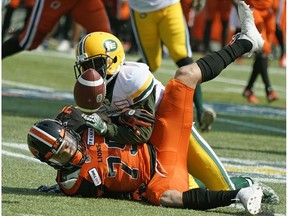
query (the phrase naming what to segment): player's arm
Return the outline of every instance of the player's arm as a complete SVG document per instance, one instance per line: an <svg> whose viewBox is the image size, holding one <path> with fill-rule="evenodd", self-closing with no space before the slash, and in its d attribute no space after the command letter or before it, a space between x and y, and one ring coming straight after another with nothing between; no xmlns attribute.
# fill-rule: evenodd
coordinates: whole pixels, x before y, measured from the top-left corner
<svg viewBox="0 0 288 216"><path fill-rule="evenodd" d="M74 106L70 105L63 108L58 114L55 119L62 122L64 124L71 129L77 132L77 133L81 133L86 127L86 123L83 119L82 117L82 113L79 109Z"/></svg>
<svg viewBox="0 0 288 216"><path fill-rule="evenodd" d="M120 143L133 144L142 144L148 141L152 133L153 126L155 113L155 90L153 90L151 94L146 98L128 109L124 109L120 116L115 120L110 123L104 121L99 115L95 114L89 116L83 115L87 125L94 128L97 133L102 135L111 140L116 141ZM133 114L133 110L135 111Z"/></svg>
<svg viewBox="0 0 288 216"><path fill-rule="evenodd" d="M121 113L118 119L118 124L112 124L108 125L108 129L105 137L122 143L137 144L143 144L149 140L152 133L155 113L155 92L153 91L146 99L140 102L135 105L130 107L132 109L138 112L142 112L143 118L139 118L135 115L136 121L143 122L143 124L139 123L133 124L134 115L129 116L129 109ZM151 115L151 117L148 116Z"/></svg>

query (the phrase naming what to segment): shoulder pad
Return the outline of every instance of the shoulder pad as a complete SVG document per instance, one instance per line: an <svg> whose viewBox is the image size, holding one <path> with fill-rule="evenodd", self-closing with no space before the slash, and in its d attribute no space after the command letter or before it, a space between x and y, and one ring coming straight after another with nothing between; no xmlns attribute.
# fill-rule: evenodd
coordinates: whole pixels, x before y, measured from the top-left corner
<svg viewBox="0 0 288 216"><path fill-rule="evenodd" d="M143 100L149 95L150 95L152 91L155 84L154 77L154 75L150 72L149 68L146 64L142 63L134 62L126 62L121 71L118 75L117 81L126 95L130 97L133 102L136 103Z"/></svg>

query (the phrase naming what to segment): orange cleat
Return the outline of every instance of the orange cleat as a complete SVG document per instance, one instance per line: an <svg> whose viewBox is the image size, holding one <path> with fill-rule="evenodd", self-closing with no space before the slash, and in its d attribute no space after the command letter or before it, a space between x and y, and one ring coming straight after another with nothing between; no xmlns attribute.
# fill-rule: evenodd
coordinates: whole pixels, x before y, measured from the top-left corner
<svg viewBox="0 0 288 216"><path fill-rule="evenodd" d="M277 94L273 91L271 91L267 93L267 99L269 103L279 99Z"/></svg>
<svg viewBox="0 0 288 216"><path fill-rule="evenodd" d="M245 89L243 93L243 97L246 97L248 101L249 102L254 104L258 104L259 101L258 100L255 96L252 90L248 89Z"/></svg>

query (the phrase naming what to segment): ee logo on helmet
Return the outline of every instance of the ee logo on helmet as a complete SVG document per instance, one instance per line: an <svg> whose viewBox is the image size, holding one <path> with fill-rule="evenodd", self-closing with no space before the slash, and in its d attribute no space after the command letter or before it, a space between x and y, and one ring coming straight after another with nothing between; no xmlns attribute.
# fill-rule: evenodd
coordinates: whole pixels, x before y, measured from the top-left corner
<svg viewBox="0 0 288 216"><path fill-rule="evenodd" d="M104 43L104 48L105 48L107 52L114 51L117 49L117 44L114 40L108 39L110 40L106 40Z"/></svg>

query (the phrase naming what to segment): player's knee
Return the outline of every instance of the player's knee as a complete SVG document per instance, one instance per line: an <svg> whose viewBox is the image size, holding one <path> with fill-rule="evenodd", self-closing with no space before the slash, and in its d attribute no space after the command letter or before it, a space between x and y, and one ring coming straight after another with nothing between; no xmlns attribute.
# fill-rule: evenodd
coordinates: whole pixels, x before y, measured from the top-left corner
<svg viewBox="0 0 288 216"><path fill-rule="evenodd" d="M181 67L177 70L174 78L180 81L190 87L195 88L198 83L200 83L202 78L200 69L196 63L192 63L194 64L191 64Z"/></svg>

